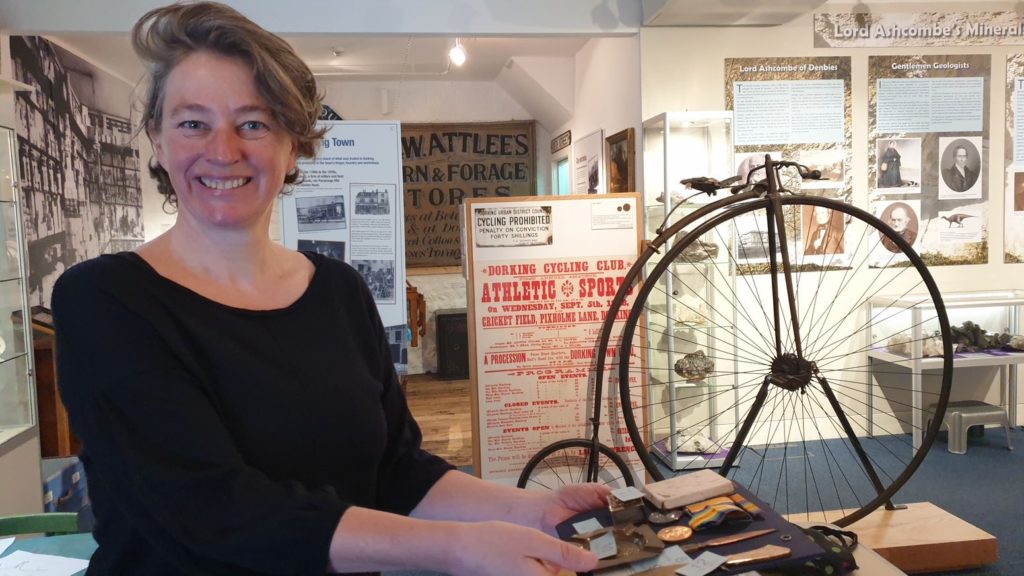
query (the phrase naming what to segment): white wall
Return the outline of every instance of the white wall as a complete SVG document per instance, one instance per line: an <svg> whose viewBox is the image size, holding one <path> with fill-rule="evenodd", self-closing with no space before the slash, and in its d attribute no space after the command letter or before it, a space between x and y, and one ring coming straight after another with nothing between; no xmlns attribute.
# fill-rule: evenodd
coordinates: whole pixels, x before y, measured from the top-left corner
<svg viewBox="0 0 1024 576"><path fill-rule="evenodd" d="M573 119L552 132L557 135L571 129L574 142L598 129L603 129L605 138L629 127L633 127L635 131L637 177L636 182L637 190L643 190L642 174L640 170L641 143L640 134L642 119L640 103L641 99L640 42L638 37L624 38L592 38L577 54L575 60L575 91ZM568 150L562 150L551 158L557 158L568 154Z"/></svg>
<svg viewBox="0 0 1024 576"><path fill-rule="evenodd" d="M1024 266L1002 264L1004 155L1005 63L1007 54L1019 52L1020 46L875 48L867 49L814 49L811 44L813 15L808 14L783 25L769 28L642 28L640 35L642 102L642 117L647 118L666 111L701 110L723 110L725 105L724 59L730 58L824 56L850 56L852 60L853 203L863 208L868 207L868 193L867 61L870 54L927 54L992 53L989 156L989 264L983 265L934 267L930 269L940 289L944 292L992 289L1024 288ZM953 400L967 396L980 399L970 385L977 378L975 373L958 370L954 376ZM998 386L992 385L985 396L986 401L999 403ZM1024 413L1024 404L1018 404L1018 413Z"/></svg>

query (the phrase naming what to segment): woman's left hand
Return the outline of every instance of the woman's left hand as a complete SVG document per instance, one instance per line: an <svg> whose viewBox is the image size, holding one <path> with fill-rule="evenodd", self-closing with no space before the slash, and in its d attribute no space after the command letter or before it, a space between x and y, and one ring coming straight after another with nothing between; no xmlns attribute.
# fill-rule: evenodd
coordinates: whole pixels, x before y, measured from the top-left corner
<svg viewBox="0 0 1024 576"><path fill-rule="evenodd" d="M541 503L540 515L537 527L547 533L553 535L557 534L555 529L558 524L579 513L607 506L607 498L611 491L606 485L592 483L567 485L553 492L544 494Z"/></svg>

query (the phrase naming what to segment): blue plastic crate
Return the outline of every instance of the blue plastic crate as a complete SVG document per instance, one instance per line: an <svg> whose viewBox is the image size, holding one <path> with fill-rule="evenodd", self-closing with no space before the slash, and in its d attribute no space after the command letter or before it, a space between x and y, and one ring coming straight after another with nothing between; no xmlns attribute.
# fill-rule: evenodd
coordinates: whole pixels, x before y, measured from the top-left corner
<svg viewBox="0 0 1024 576"><path fill-rule="evenodd" d="M57 458L46 458L42 460L43 492L44 512L81 512L89 506L87 480L83 465L77 456Z"/></svg>

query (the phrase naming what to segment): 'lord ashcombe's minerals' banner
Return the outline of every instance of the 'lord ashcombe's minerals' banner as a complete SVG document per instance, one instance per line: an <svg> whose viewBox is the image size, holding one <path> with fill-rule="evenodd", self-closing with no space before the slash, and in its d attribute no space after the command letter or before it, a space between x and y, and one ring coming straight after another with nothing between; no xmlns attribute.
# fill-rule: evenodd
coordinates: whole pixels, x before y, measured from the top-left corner
<svg viewBox="0 0 1024 576"><path fill-rule="evenodd" d="M994 11L990 12L931 12L909 13L819 13L814 15L814 47L819 48L842 47L943 46L963 46L1018 45L1024 44L1024 21L1018 11Z"/></svg>
<svg viewBox="0 0 1024 576"><path fill-rule="evenodd" d="M591 411L598 338L611 301L638 254L640 219L637 193L602 196L580 196L467 200L469 259L471 350L476 398L474 417L478 427L477 471L486 479L514 483L530 457L554 441L585 436ZM618 399L617 356L621 320L613 329L605 373L601 441L619 451L635 470L643 470L629 441ZM630 362L637 364L635 389L641 390L639 355L631 355ZM629 296L615 318L623 320L631 307L633 296Z"/></svg>

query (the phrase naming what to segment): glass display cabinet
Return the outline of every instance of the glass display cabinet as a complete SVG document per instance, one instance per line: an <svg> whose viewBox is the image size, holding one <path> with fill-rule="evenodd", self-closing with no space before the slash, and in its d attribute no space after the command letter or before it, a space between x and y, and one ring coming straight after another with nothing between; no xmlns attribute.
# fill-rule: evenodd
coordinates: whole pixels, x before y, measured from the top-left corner
<svg viewBox="0 0 1024 576"><path fill-rule="evenodd" d="M735 344L719 342L714 327L722 324L721 314L735 314L733 305L719 306L719 300L734 292L715 285L731 281L733 273L727 261L727 246L731 238L703 238L698 251L682 253L672 265L672 273L661 275L649 301L645 316L647 339L647 433L654 452L673 470L713 466L723 458L729 447L716 444L716 428L726 420L733 423L739 414L718 414L719 405L735 406L728 392L735 385L734 378L716 375L714 368L719 356L735 359L735 353L721 354L723 348ZM673 112L660 114L643 122L643 148L645 231L649 238L715 199L681 184L682 179L705 176L722 180L733 175L732 113L717 112ZM659 261L651 258L648 273Z"/></svg>
<svg viewBox="0 0 1024 576"><path fill-rule="evenodd" d="M3 248L0 252L0 446L36 425L37 413L33 382L32 331L26 292L26 265L23 258L25 244L21 217L16 139L15 131L0 126L0 237L3 241Z"/></svg>
<svg viewBox="0 0 1024 576"><path fill-rule="evenodd" d="M931 300L914 294L902 294L895 296L878 295L868 301L867 319L871 324L871 346L867 352L873 387L880 387L880 379L909 378L910 399L915 415L929 408L926 404L932 371L939 372L943 362L928 351L929 337L939 329ZM995 290L989 291L955 292L943 294L943 303L954 332L953 343L957 348L957 328L962 332L966 322L970 322L990 335L1005 334L1021 336L1021 312L1024 305L1024 290ZM956 368L996 367L999 372L998 404L1006 408L1010 425L1017 425L1017 366L1024 362L1024 351L1008 345L973 348L964 346L954 351L951 402L968 393L981 393L975 390L965 391L966 382L957 378ZM873 403L888 401L883 393L867 394L870 433L874 435L877 422ZM891 325L912 327L909 334L894 336ZM920 426L914 428L913 445L915 449L920 445ZM904 369L900 371L883 368L883 364Z"/></svg>

